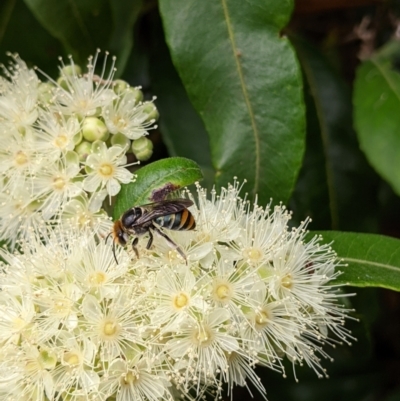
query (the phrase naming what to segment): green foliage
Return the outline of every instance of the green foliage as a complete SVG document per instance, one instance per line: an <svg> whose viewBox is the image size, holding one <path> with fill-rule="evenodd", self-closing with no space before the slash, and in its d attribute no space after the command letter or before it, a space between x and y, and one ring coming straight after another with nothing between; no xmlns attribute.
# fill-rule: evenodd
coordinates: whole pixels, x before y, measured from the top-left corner
<svg viewBox="0 0 400 401"><path fill-rule="evenodd" d="M400 73L396 70L395 65L398 61L400 56L400 44L397 40L389 43L361 65L358 69L355 84L354 98L355 122L361 146L371 164L376 170L392 187L395 192L400 196L400 159L399 155L400 143Z"/></svg>
<svg viewBox="0 0 400 401"><path fill-rule="evenodd" d="M181 156L189 158L197 162L201 167L205 176L206 182L202 181L202 185L212 186L215 172L212 166L209 141L203 122L190 102L184 87L174 67L166 44L164 38L160 18L157 17L152 19L153 42L150 51L149 62L149 73L154 91L157 95L157 106L161 113L160 125L163 135L163 139L171 156Z"/></svg>
<svg viewBox="0 0 400 401"><path fill-rule="evenodd" d="M245 188L253 199L257 193L260 204L266 204L272 196L276 202L287 201L293 189L302 160L304 143L304 108L302 96L302 84L297 61L288 39L279 35L280 31L290 18L291 2L258 1L236 2L204 0L160 0L160 7L167 39L173 59L193 105L202 118L210 139L211 154L217 185L224 185L235 177L248 180Z"/></svg>
<svg viewBox="0 0 400 401"><path fill-rule="evenodd" d="M191 184L202 179L202 175L201 170L196 163L188 159L180 157L172 157L174 158L163 159L148 165L138 170L135 182L129 184L123 185L121 190L117 197L113 214L115 219L119 218L123 212L130 208L159 200L164 197L169 193Z"/></svg>
<svg viewBox="0 0 400 401"><path fill-rule="evenodd" d="M381 287L390 289L400 291L400 240L381 235L328 231L321 232L311 232L310 235L321 234L323 238L323 243L331 243L338 256L346 266L339 267L342 273L336 281L339 283L360 287Z"/></svg>
<svg viewBox="0 0 400 401"><path fill-rule="evenodd" d="M351 91L342 76L334 69L329 60L321 51L302 38L291 37L302 67L306 83L305 97L307 108L307 144L303 167L298 180L291 204L295 220L313 217L312 229L330 228L338 230L376 231L377 219L375 212L377 205L376 193L378 181L359 148L356 135L352 127ZM364 202L353 202L360 197Z"/></svg>
<svg viewBox="0 0 400 401"><path fill-rule="evenodd" d="M119 56L118 64L121 69L125 66L132 47L132 29L141 6L141 1L137 0L129 4L123 0L86 0L76 1L62 0L58 1L44 0L24 0L27 5L40 23L46 28L51 35L60 40L67 52L72 54L78 62L83 64L88 56L93 53L96 48L106 45L108 50L112 51L114 55Z"/></svg>
<svg viewBox="0 0 400 401"><path fill-rule="evenodd" d="M293 0L240 1L184 0L135 1L115 0L4 0L0 6L0 60L6 64L5 51L18 52L29 66L37 65L53 77L57 75L57 56L71 54L83 68L88 58L98 47L117 56L117 74L134 86L141 85L146 100L156 96L155 104L160 112L157 130L152 131L148 137L154 144L153 162L138 169L136 182L124 186L116 199L112 214L115 219L131 207L152 202L173 190L189 185L203 177L205 187L225 186L236 177L247 180L244 190L252 201L258 193L258 203L279 202L288 203L296 224L307 216L312 217L311 230L323 236L323 243L330 243L344 263L336 283L360 287L379 287L400 292L400 241L383 235L360 233L371 232L400 236L400 220L397 216L400 205L400 79L399 70L400 43L392 40L380 48L369 47L370 56L360 63L356 59L356 44L350 55L342 49L350 43L354 23L342 38L337 39L338 32L347 28L343 19L335 30L323 21L314 29L328 32L324 40L319 40L320 31L311 36L307 17L293 13ZM268 390L268 399L308 400L331 399L362 400L368 398L395 400L399 393L391 387L391 394L384 392L388 382L377 371L372 348L367 338L357 350L338 357L341 371L331 380L317 383L308 377L299 384L289 385L272 375L264 380L276 386ZM359 313L365 315L370 306L370 298L357 296L353 301ZM375 43L384 43L394 32L381 32ZM381 298L378 291L373 307L378 309ZM327 1L319 3L327 7L340 2ZM382 182L380 176L393 188L394 194ZM382 329L387 347L388 330ZM376 319L374 314L366 327ZM385 20L380 26L389 27Z"/></svg>

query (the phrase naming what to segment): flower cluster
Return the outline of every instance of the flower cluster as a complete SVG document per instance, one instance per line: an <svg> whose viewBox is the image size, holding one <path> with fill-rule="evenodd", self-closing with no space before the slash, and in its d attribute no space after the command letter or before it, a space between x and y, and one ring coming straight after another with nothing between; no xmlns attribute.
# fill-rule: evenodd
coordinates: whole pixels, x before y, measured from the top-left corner
<svg viewBox="0 0 400 401"><path fill-rule="evenodd" d="M143 147L144 136L159 116L152 102L143 102L141 88L133 88L121 80L113 80L115 59L108 70L106 55L101 76L94 74L99 53L93 58L89 58L88 71L84 75L71 58L70 65L61 64L58 82L50 80L42 83L34 70L30 69L17 55L13 55L13 60L8 69L3 67L5 78L0 77L0 134L3 142L0 151L0 240L6 240L14 244L18 237L26 237L30 230L37 231L64 215L74 206L80 215L77 221L81 224L84 216L89 225L99 220L104 221L101 206L104 199L115 195L119 192L121 184L131 182L134 176L127 168L127 152L132 151L131 142L140 141L142 160L151 155Z"/></svg>
<svg viewBox="0 0 400 401"><path fill-rule="evenodd" d="M139 259L131 249L116 248L117 265L111 246L84 231L80 234L56 230L43 241L25 242L22 255L3 252L2 257L8 263L2 266L0 301L0 399L71 400L173 400L180 396L193 400L201 399L206 393L218 398L225 383L231 393L234 385L244 386L249 380L265 395L265 389L253 370L256 365L262 365L285 374L283 361L286 357L295 365L308 365L320 376L326 375L320 359L328 357L322 345L349 342L351 335L343 325L349 311L338 302L342 296L329 282L337 276L338 259L330 247L319 244L319 237L305 242L306 222L296 229L288 229L290 214L281 206L264 209L239 197L237 182L217 195L213 190L209 200L205 190L198 186L196 197L187 191L182 194L195 202L190 209L197 223L194 231L165 231L186 256L187 260L161 236L155 237L152 249L146 249L147 239L139 239Z"/></svg>

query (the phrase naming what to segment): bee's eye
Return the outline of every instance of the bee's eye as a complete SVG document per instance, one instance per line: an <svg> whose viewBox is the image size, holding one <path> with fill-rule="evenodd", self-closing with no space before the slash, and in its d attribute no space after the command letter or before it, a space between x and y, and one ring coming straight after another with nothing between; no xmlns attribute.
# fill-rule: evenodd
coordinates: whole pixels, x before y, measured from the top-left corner
<svg viewBox="0 0 400 401"><path fill-rule="evenodd" d="M122 225L125 227L129 227L133 225L137 219L141 216L142 212L143 211L139 208L133 208L124 213L122 217L121 218Z"/></svg>

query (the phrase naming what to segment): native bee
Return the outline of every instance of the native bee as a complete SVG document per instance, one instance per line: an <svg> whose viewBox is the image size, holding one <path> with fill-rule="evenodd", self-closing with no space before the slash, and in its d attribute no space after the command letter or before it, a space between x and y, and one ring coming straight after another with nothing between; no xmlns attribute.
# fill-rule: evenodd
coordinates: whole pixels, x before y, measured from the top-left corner
<svg viewBox="0 0 400 401"><path fill-rule="evenodd" d="M149 239L146 248L149 250L153 242L153 231L164 237L169 244L178 251L181 256L186 260L186 255L178 245L166 234L158 227L165 228L171 230L193 230L196 226L194 218L190 211L187 208L193 205L193 201L182 198L175 198L177 199L165 200L144 205L132 208L123 213L120 219L114 222L112 234L114 242L113 247L114 257L118 265L115 252L115 242L124 247L128 243L130 236L135 236L132 242L132 247L138 259L139 257L137 246L139 239L138 237L147 233L149 234Z"/></svg>

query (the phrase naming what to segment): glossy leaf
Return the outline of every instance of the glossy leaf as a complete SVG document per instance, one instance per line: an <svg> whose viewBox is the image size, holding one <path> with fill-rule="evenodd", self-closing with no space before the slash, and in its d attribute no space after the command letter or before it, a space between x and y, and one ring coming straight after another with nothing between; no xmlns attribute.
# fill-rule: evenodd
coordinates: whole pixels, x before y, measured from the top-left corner
<svg viewBox="0 0 400 401"><path fill-rule="evenodd" d="M206 182L209 175L211 178L208 183L202 182L202 186L212 186L214 176L214 172L212 167L209 140L203 122L190 102L188 96L174 67L164 38L160 19L156 15L152 20L152 30L153 35L150 48L149 68L152 84L152 88L157 95L156 103L160 113L160 119L158 123L165 143L171 156L181 156L189 158L195 161L200 165L205 176Z"/></svg>
<svg viewBox="0 0 400 401"><path fill-rule="evenodd" d="M115 219L119 218L123 212L132 207L160 200L169 193L191 184L202 179L202 173L198 165L194 161L180 157L172 157L174 158L163 159L147 165L136 172L137 177L135 182L123 186L117 197L113 215Z"/></svg>
<svg viewBox="0 0 400 401"><path fill-rule="evenodd" d="M307 107L307 147L303 165L291 204L295 219L302 220L309 215L313 220L312 228L371 231L376 230L377 190L378 178L367 162L359 147L356 135L352 127L352 107L350 90L344 80L332 66L330 61L316 48L302 38L291 37L303 69L306 82L305 96ZM355 202L354 199L362 199L362 202Z"/></svg>
<svg viewBox="0 0 400 401"><path fill-rule="evenodd" d="M0 62L8 65L10 58L6 56L6 52L18 53L23 60L31 67L36 65L52 76L56 76L58 69L58 62L57 57L63 54L63 48L60 42L52 36L43 28L23 1L6 0L0 4ZM29 27L29 34L21 34L22 30L27 28L25 27Z"/></svg>
<svg viewBox="0 0 400 401"><path fill-rule="evenodd" d="M116 68L117 66L117 74L119 77L124 70L133 46L133 27L139 14L142 4L142 0L136 0L127 2L126 0L110 0L110 4L112 12L114 27L108 48L111 54L117 55Z"/></svg>
<svg viewBox="0 0 400 401"><path fill-rule="evenodd" d="M332 243L332 247L346 266L342 266L338 269L344 273L339 276L336 282L359 287L381 287L390 289L400 291L400 240L382 235L328 231L321 232L311 232L310 235L321 234L323 238L323 243Z"/></svg>
<svg viewBox="0 0 400 401"><path fill-rule="evenodd" d="M388 44L370 59L362 63L358 69L355 82L354 101L354 108L355 124L361 146L371 164L376 170L392 187L395 192L400 196L400 159L399 155L400 143L400 73L394 67L400 56L400 43L396 41Z"/></svg>
<svg viewBox="0 0 400 401"><path fill-rule="evenodd" d="M236 176L247 181L245 188L253 198L258 192L260 203L268 203L271 196L276 201L286 202L292 191L302 160L304 145L304 108L302 96L302 83L298 64L288 39L279 33L291 16L292 1L264 1L250 0L245 2L226 0L218 2L211 0L160 0L160 9L172 58L191 101L203 120L210 138L211 153L213 165L216 170L215 179L218 185L225 185Z"/></svg>
<svg viewBox="0 0 400 401"><path fill-rule="evenodd" d="M61 41L67 52L71 53L78 62L82 63L86 61L87 57L95 52L97 47L101 47L108 43L113 25L112 14L108 0L83 0L79 1L61 0L54 1L50 0L24 0L38 20L53 36Z"/></svg>

